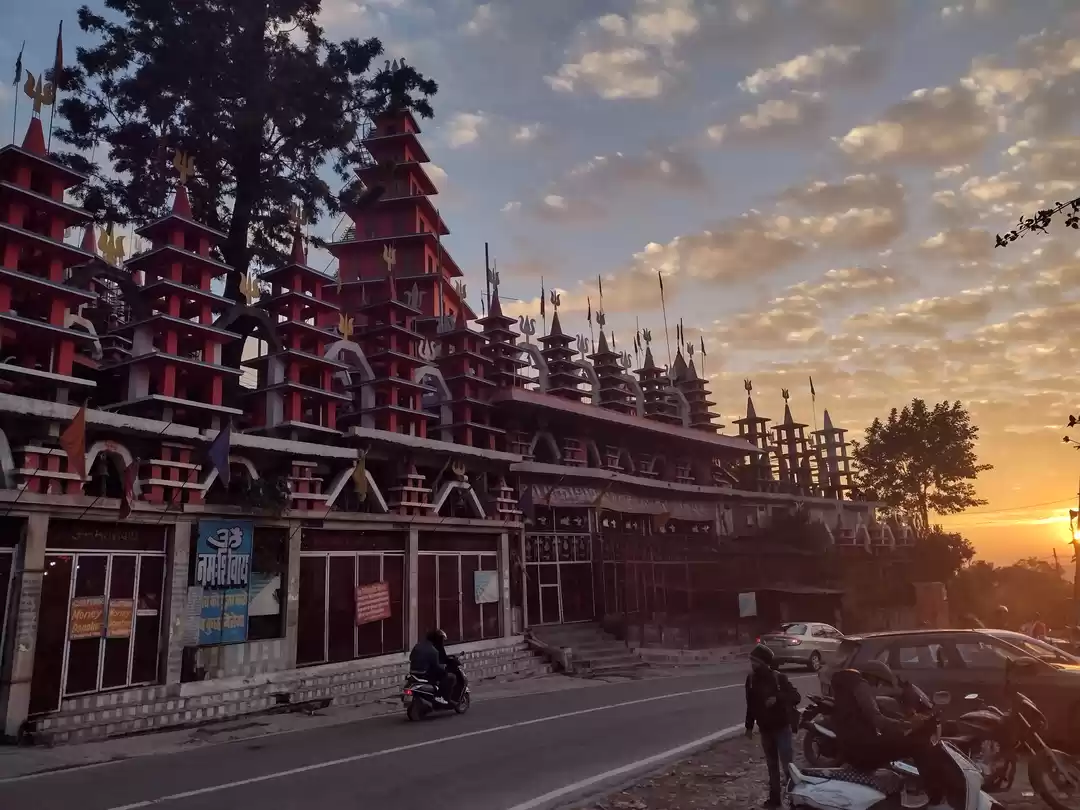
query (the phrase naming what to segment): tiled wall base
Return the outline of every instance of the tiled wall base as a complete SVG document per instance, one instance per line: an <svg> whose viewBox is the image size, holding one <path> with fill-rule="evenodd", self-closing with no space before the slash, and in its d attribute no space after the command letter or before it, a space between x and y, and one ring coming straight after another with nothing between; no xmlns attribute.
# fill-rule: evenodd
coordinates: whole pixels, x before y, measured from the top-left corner
<svg viewBox="0 0 1080 810"><path fill-rule="evenodd" d="M35 727L29 736L33 742L43 744L77 742L215 721L267 710L279 705L277 695L288 692L293 703L331 698L335 706L373 703L399 693L408 666L404 656L389 657L313 667L253 677L149 687L104 693L64 701L61 711L31 720ZM460 657L472 684L493 678L550 673L552 667L518 639L505 639L465 651L449 650Z"/></svg>

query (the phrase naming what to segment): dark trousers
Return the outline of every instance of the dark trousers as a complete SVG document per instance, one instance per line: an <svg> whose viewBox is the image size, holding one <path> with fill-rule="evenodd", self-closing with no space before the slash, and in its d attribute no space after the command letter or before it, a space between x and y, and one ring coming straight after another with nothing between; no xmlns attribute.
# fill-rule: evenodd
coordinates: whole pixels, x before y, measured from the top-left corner
<svg viewBox="0 0 1080 810"><path fill-rule="evenodd" d="M793 737L790 728L785 727L776 731L767 732L762 731L760 736L769 774L769 803L779 806L781 801L781 784L786 785L790 778L789 766L792 762L793 752Z"/></svg>
<svg viewBox="0 0 1080 810"><path fill-rule="evenodd" d="M457 679L455 673L447 672L438 680L439 690L442 696L448 701L453 701L455 695L457 683Z"/></svg>

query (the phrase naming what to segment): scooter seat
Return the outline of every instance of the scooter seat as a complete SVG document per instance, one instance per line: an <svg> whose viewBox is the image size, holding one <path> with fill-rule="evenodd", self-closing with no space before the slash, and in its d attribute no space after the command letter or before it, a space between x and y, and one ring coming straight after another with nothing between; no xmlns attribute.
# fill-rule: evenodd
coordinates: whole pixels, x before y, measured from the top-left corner
<svg viewBox="0 0 1080 810"><path fill-rule="evenodd" d="M810 768L800 771L802 775L814 778L839 781L862 785L878 791L887 795L898 791L900 787L895 775L886 770L870 771L863 771L847 766L831 769L820 769Z"/></svg>

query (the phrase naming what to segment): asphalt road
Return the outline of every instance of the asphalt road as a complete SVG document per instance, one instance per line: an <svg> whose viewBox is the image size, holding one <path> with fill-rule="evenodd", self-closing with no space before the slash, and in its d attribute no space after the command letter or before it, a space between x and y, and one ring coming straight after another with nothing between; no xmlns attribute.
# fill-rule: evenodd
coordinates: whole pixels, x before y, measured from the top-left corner
<svg viewBox="0 0 1080 810"><path fill-rule="evenodd" d="M357 808L381 810L531 810L542 805L536 800L562 788L649 758L743 721L742 671L728 673L653 679L476 702L465 716L441 715L411 724L400 714L371 718L354 723L206 747L186 752L142 757L93 768L58 772L20 781L0 782L0 808L7 810L218 810L225 807L265 810L339 810ZM803 692L814 690L814 681L799 678L796 682Z"/></svg>

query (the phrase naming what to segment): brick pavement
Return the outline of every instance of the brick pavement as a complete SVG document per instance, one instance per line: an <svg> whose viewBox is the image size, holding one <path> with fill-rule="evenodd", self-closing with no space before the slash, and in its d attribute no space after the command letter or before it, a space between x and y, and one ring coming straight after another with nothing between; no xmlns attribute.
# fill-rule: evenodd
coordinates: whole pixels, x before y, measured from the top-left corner
<svg viewBox="0 0 1080 810"><path fill-rule="evenodd" d="M635 785L613 793L601 799L593 799L581 805L584 810L702 810L718 808L744 810L761 805L767 795L766 768L757 736L752 741L741 737L717 744L696 756L643 779ZM1039 799L1022 794L1031 792L1025 779L1018 778L1016 787L1009 794L995 796L1010 810L1033 810L1046 807Z"/></svg>

